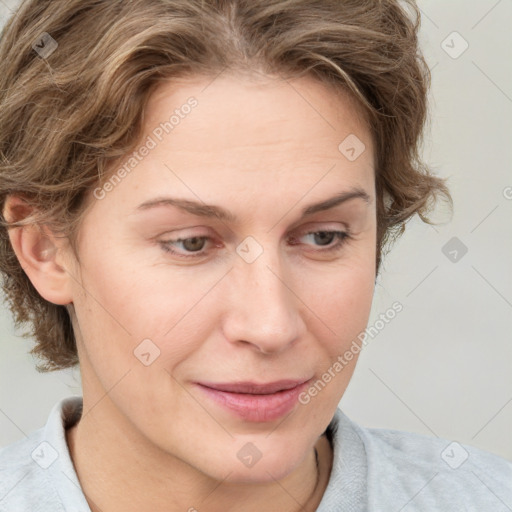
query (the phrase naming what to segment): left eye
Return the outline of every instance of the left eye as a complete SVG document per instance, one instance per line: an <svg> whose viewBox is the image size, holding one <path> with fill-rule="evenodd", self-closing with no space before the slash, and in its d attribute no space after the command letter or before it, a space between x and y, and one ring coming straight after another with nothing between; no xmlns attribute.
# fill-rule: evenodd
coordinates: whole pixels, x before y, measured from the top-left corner
<svg viewBox="0 0 512 512"><path fill-rule="evenodd" d="M308 232L298 238L309 237L315 242L319 242L319 246L326 248L314 252L322 253L340 250L346 242L346 239L350 238L349 233L344 231L329 230ZM292 244L296 245L297 238L293 237L292 240L293 240ZM331 245L336 239L338 243Z"/></svg>

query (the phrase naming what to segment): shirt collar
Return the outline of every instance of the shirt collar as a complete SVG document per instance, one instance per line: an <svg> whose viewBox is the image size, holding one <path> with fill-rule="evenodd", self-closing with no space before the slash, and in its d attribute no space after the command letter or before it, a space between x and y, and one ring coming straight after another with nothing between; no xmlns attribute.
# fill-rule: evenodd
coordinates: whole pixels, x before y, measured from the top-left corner
<svg viewBox="0 0 512 512"><path fill-rule="evenodd" d="M77 422L81 415L83 402L81 396L71 396L61 400L52 408L46 425L44 429L44 441L41 447L45 457L44 465L51 463L46 470L48 485L52 485L63 504L66 511L73 512L91 512L82 490L72 461L66 439L65 430Z"/></svg>
<svg viewBox="0 0 512 512"><path fill-rule="evenodd" d="M358 426L347 417L338 407L334 416L326 430L327 434L330 438L333 451L333 462L330 477L322 499L316 512L331 512L343 510L349 512L362 512L366 511L367 491L366 483L367 479L367 459L363 441L358 434Z"/></svg>

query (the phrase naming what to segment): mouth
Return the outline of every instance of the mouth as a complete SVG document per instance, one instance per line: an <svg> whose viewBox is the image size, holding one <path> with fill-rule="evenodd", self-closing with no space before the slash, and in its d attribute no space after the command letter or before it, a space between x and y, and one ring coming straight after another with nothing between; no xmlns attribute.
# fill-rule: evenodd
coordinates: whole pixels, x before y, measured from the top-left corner
<svg viewBox="0 0 512 512"><path fill-rule="evenodd" d="M300 393L305 389L313 378L294 380L290 379L261 384L250 382L210 383L205 382L195 383L198 387L210 401L234 414L238 417L250 422L267 422L276 420L290 412L296 407Z"/></svg>

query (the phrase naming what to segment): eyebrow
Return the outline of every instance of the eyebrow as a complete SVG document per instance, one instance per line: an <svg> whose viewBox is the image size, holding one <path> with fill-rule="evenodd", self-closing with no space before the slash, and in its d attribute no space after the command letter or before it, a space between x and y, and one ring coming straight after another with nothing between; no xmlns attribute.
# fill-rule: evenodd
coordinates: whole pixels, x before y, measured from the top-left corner
<svg viewBox="0 0 512 512"><path fill-rule="evenodd" d="M169 197L158 197L144 202L137 207L135 211L142 211L161 206L172 206L197 216L220 219L219 220L233 223L237 223L237 217L230 212L219 206L206 204L202 202L185 199ZM311 204L303 208L301 212L301 218L323 211L328 210L348 201L357 198L364 200L367 205L371 203L371 198L366 191L361 188L355 187L320 202Z"/></svg>

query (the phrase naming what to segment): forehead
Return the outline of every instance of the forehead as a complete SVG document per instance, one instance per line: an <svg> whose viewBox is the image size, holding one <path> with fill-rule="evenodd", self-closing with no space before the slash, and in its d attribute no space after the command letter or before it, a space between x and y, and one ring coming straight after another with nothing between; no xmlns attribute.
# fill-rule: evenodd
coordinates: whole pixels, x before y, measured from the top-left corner
<svg viewBox="0 0 512 512"><path fill-rule="evenodd" d="M295 151L316 149L320 151L328 148L337 151L339 144L350 134L356 135L369 148L372 144L363 110L346 91L335 91L309 76L291 81L278 77L252 78L235 75L221 75L217 77L194 77L162 83L152 94L145 109L145 131L147 135L162 123L166 123L175 111L179 111L192 96L198 105L188 114L180 116L179 123L172 128L172 136L166 137L165 145L170 149L219 152L229 149L250 152L250 147L266 146L267 153L284 153L287 147L294 147Z"/></svg>

